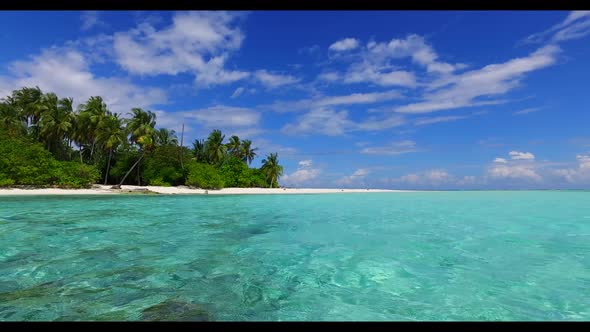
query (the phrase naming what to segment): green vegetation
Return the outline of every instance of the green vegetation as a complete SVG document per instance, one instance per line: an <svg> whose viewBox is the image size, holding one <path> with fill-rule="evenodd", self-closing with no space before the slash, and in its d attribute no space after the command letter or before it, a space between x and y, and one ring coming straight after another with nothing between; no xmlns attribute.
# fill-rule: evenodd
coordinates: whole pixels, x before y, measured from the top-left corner
<svg viewBox="0 0 590 332"><path fill-rule="evenodd" d="M187 185L207 189L219 189L225 187L279 187L278 178L283 174L283 167L278 164L278 155L272 153L263 160L260 168L249 168L257 153L250 140L243 140L234 135L225 143L225 135L219 130L213 130L207 139L195 140L191 148L180 146L175 131L164 128L156 129L156 113L138 108L133 108L126 118L110 111L101 97L94 96L74 110L72 98L59 98L55 93L43 93L39 87L17 89L9 96L0 100L0 187L23 185L74 188L87 187L98 182L119 186L125 184L168 186Z"/></svg>

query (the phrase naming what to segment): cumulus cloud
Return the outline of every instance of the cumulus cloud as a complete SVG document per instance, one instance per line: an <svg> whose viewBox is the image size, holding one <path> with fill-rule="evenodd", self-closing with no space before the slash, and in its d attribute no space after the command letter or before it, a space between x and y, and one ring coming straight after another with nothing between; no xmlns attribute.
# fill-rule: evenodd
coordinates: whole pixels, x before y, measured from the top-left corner
<svg viewBox="0 0 590 332"><path fill-rule="evenodd" d="M533 160L536 158L535 157L532 153L528 152L510 151L509 154L513 160Z"/></svg>
<svg viewBox="0 0 590 332"><path fill-rule="evenodd" d="M224 68L227 59L232 52L240 48L244 36L236 22L240 14L219 11L214 12L182 12L174 14L172 24L162 29L158 29L149 23L145 22L129 31L115 33L113 37L113 46L116 60L121 67L131 73L143 75L156 75L163 74L174 75L187 72L196 75L195 82L203 86L229 83L243 79L249 76L249 72L228 70Z"/></svg>
<svg viewBox="0 0 590 332"><path fill-rule="evenodd" d="M397 178L382 178L379 182L395 187L414 188L438 188L442 186L455 185L457 182L455 178L445 170L439 169L433 169L422 172L406 174Z"/></svg>
<svg viewBox="0 0 590 332"><path fill-rule="evenodd" d="M538 172L539 167L534 161L535 157L532 153L528 152L510 151L509 154L512 160L507 160L503 158L495 158L492 164L488 168L486 174L490 179L503 179L522 180L538 182L542 182L542 177Z"/></svg>
<svg viewBox="0 0 590 332"><path fill-rule="evenodd" d="M281 179L281 183L290 186L295 186L308 185L312 183L321 174L321 170L313 167L313 163L312 160L303 160L298 163L299 167L296 171L290 174L284 175Z"/></svg>
<svg viewBox="0 0 590 332"><path fill-rule="evenodd" d="M0 95L4 96L8 95L15 89L38 86L45 92L54 92L61 97L73 97L76 105L82 103L92 96L102 96L111 111L126 114L133 107L139 107L146 108L154 105L167 103L166 93L162 89L146 86L139 86L132 83L125 77L101 77L92 73L88 59L78 50L66 47L56 48L44 49L40 54L32 56L27 60L13 62L9 65L10 75L0 76Z"/></svg>
<svg viewBox="0 0 590 332"><path fill-rule="evenodd" d="M338 52L350 50L357 48L359 44L358 40L354 38L345 38L334 43L329 46L329 49L333 51L338 51Z"/></svg>
<svg viewBox="0 0 590 332"><path fill-rule="evenodd" d="M362 168L358 169L350 175L349 176L345 176L335 181L336 184L341 185L348 186L355 185L359 186L364 184L363 180L365 179L368 174L370 174L370 170L365 168Z"/></svg>
<svg viewBox="0 0 590 332"><path fill-rule="evenodd" d="M465 67L465 64L452 64L438 61L438 56L432 47L426 43L423 37L415 34L411 34L404 39L393 39L386 43L382 43L370 42L367 46L370 57L379 63L383 63L390 59L403 58L410 57L413 62L426 68L428 72L446 73L446 74Z"/></svg>
<svg viewBox="0 0 590 332"><path fill-rule="evenodd" d="M590 154L584 155L585 154L580 154L575 156L578 164L576 168L559 169L553 170L555 174L570 183L586 183L590 182Z"/></svg>

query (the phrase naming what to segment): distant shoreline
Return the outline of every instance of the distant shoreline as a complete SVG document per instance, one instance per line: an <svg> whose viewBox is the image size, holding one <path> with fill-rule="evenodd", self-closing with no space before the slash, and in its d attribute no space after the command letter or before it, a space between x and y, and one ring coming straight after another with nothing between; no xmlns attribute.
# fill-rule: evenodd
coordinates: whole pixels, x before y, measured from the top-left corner
<svg viewBox="0 0 590 332"><path fill-rule="evenodd" d="M187 187L142 186L122 185L121 190L115 189L110 189L112 185L96 185L89 189L75 189L41 188L28 189L16 188L0 188L0 196L52 195L97 195L142 194L187 195L203 195L207 194L212 195L274 194L305 194L340 193L367 193L390 192L417 192L413 190L395 190L373 189L327 189L305 188L227 188L216 190L195 189Z"/></svg>

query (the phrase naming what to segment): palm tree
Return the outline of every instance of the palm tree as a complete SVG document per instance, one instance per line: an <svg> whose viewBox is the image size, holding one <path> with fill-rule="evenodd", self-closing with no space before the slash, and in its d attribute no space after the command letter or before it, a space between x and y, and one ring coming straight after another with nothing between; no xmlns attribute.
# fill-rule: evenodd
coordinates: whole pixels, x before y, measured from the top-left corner
<svg viewBox="0 0 590 332"><path fill-rule="evenodd" d="M165 146L169 145L176 146L178 145L178 140L175 131L164 128L160 128L156 133L156 141L157 145Z"/></svg>
<svg viewBox="0 0 590 332"><path fill-rule="evenodd" d="M261 168L262 172L265 174L267 181L270 181L270 187L273 188L275 181L278 186L278 179L283 173L283 166L279 165L278 160L278 153L271 153L265 158L267 159L262 160L263 165Z"/></svg>
<svg viewBox="0 0 590 332"><path fill-rule="evenodd" d="M24 87L22 89L13 91L11 96L8 99L9 103L16 107L17 111L25 117L27 123L31 128L31 132L34 139L39 140L40 132L38 125L42 111L42 101L43 93L39 87L31 88Z"/></svg>
<svg viewBox="0 0 590 332"><path fill-rule="evenodd" d="M205 141L201 139L202 140L195 140L193 143L193 147L195 155L195 160L198 162L204 162L207 160L206 155L206 145Z"/></svg>
<svg viewBox="0 0 590 332"><path fill-rule="evenodd" d="M205 145L206 147L206 155L210 163L215 164L220 164L224 159L227 151L227 147L222 143L225 137L220 130L215 130L210 133Z"/></svg>
<svg viewBox="0 0 590 332"><path fill-rule="evenodd" d="M111 114L101 96L92 96L86 103L79 105L78 126L77 125L78 138L82 144L90 145L90 158L92 159L95 149L97 141L96 135L99 124L103 118ZM81 144L80 148L82 148Z"/></svg>
<svg viewBox="0 0 590 332"><path fill-rule="evenodd" d="M9 135L14 136L26 133L26 117L18 111L18 109L8 102L2 102L0 105L0 127L5 128Z"/></svg>
<svg viewBox="0 0 590 332"><path fill-rule="evenodd" d="M43 110L39 123L41 137L47 142L47 149L51 152L57 153L58 149L66 137L71 131L73 126L73 99L69 98L60 99L53 93L48 93L43 96Z"/></svg>
<svg viewBox="0 0 590 332"><path fill-rule="evenodd" d="M248 140L243 140L242 143L241 147L241 151L242 161L247 162L249 166L251 162L254 158L258 155L254 152L259 149L255 148L251 148L252 141Z"/></svg>
<svg viewBox="0 0 590 332"><path fill-rule="evenodd" d="M109 151L108 161L104 181L104 185L106 185L108 179L113 151L116 150L119 145L123 144L126 138L126 133L118 114L113 114L105 117L99 124L97 134L97 142L102 148Z"/></svg>
<svg viewBox="0 0 590 332"><path fill-rule="evenodd" d="M241 159L241 143L239 137L235 135L234 135L232 136L231 136L228 143L226 144L228 152L233 156L237 158Z"/></svg>
<svg viewBox="0 0 590 332"><path fill-rule="evenodd" d="M127 130L130 134L131 142L136 144L139 146L141 153L138 159L124 176L118 186L114 188L119 188L124 182L126 178L135 167L140 163L146 152L152 149L156 140L156 132L155 128L156 122L156 114L150 111L145 111L140 108L133 108L132 113L133 117L127 122ZM141 184L138 172L138 185Z"/></svg>

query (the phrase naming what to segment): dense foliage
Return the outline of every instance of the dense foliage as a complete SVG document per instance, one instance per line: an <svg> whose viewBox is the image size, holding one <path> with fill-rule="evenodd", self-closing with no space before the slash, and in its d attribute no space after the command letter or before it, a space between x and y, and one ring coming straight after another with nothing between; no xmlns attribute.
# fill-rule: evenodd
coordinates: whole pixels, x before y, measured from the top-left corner
<svg viewBox="0 0 590 332"><path fill-rule="evenodd" d="M92 184L97 182L100 176L99 172L94 166L72 161L59 161L54 158L50 152L44 149L42 145L23 138L16 138L0 133L0 186L23 185L48 186L55 186L69 188L78 188L87 187Z"/></svg>
<svg viewBox="0 0 590 332"><path fill-rule="evenodd" d="M225 142L225 135L219 130L213 130L207 138L193 141L192 148L180 146L175 131L164 128L156 129L156 113L133 107L126 119L110 111L101 97L94 96L74 109L74 101L70 98L59 98L55 93L43 93L39 87L17 89L9 96L0 100L0 187L19 185L69 187L73 188L86 187L98 182L117 185L127 184L172 186L186 185L210 189L217 189L225 187L278 187L278 180L283 171L276 154L267 155L259 169L248 167L257 155L250 140L242 140L237 136L232 136Z"/></svg>

